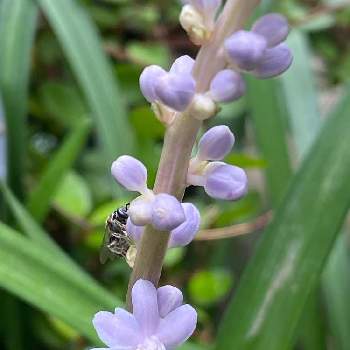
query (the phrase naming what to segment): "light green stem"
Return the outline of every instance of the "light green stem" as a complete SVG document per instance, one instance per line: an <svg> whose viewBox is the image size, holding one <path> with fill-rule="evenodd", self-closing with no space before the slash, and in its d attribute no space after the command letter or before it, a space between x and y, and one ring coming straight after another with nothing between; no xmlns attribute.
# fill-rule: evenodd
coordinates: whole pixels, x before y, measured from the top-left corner
<svg viewBox="0 0 350 350"><path fill-rule="evenodd" d="M201 126L201 122L184 113L177 116L174 124L169 127L166 133L154 189L154 193L166 193L176 196L181 202L186 188L186 180L190 157L198 132ZM198 54L193 73L197 83L197 92L204 92L208 90L210 82L217 72L225 66L225 61L221 50L224 39L229 35L242 27L260 0L228 0L224 8L210 42L202 47ZM127 299L128 308L132 310L131 297L131 288L139 278L149 280L157 287L160 276L169 238L169 232L161 232L148 225L145 230L138 248L135 264L130 278Z"/></svg>

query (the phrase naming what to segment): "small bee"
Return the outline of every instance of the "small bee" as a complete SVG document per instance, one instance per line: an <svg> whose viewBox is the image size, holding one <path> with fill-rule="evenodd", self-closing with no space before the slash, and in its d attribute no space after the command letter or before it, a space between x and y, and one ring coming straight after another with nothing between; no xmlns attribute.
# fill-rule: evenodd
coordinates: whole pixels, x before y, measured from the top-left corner
<svg viewBox="0 0 350 350"><path fill-rule="evenodd" d="M128 217L128 213L129 203L124 206L125 207L120 207L109 216L106 221L104 238L100 253L100 260L103 265L109 257L112 261L116 256L125 258L128 250L133 243L132 240L126 231L126 224Z"/></svg>

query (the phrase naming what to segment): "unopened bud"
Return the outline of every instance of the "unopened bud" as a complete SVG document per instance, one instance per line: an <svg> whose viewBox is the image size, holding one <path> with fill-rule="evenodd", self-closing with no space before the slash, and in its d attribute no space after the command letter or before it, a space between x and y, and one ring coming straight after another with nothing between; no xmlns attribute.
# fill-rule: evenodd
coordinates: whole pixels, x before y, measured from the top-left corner
<svg viewBox="0 0 350 350"><path fill-rule="evenodd" d="M213 99L209 96L204 94L196 94L193 99L192 103L190 107L190 114L195 118L199 120L205 120L210 118L214 116L218 113L219 110L217 105Z"/></svg>

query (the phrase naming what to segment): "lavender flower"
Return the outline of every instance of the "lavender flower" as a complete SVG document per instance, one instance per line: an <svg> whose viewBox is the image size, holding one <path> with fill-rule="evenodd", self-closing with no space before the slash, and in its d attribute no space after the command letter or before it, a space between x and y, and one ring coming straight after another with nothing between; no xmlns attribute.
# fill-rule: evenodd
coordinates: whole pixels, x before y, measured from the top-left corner
<svg viewBox="0 0 350 350"><path fill-rule="evenodd" d="M145 68L140 77L140 87L143 94L148 101L152 103L161 103L170 108L176 111L183 111L188 107L192 100L195 93L196 84L191 74L194 62L194 60L188 56L182 56L175 61L169 72L164 71L161 67L154 65Z"/></svg>
<svg viewBox="0 0 350 350"><path fill-rule="evenodd" d="M97 313L93 320L93 324L100 338L107 346L107 348L97 348L92 350L170 350L182 344L191 336L195 329L197 321L197 314L194 308L188 304L182 305L182 295L181 291L174 287L170 286L161 287L157 291L151 282L139 279L134 285L132 291L132 296L133 314L119 308L116 309L114 313L103 311Z"/></svg>
<svg viewBox="0 0 350 350"><path fill-rule="evenodd" d="M142 194L130 203L129 212L130 218L134 225L143 226L149 224L153 225L156 229L163 230L171 230L182 224L185 220L185 214L180 202L173 196L166 194L159 194L155 195L151 190L147 188L147 169L140 161L130 156L120 156L112 165L112 174L118 182L128 190L140 192L138 193Z"/></svg>
<svg viewBox="0 0 350 350"><path fill-rule="evenodd" d="M187 179L188 185L200 186L204 187L205 192L210 196L215 198L229 200L236 200L243 196L247 190L247 177L243 169L218 161L223 159L232 149L234 142L234 136L227 126L216 126L207 131L202 137L199 142L197 155L191 159ZM216 160L213 162L208 162L211 160Z"/></svg>
<svg viewBox="0 0 350 350"><path fill-rule="evenodd" d="M197 208L193 204L189 203L182 203L182 207L184 212L185 217L185 221L181 223L177 228L170 230L170 237L168 247L171 248L177 247L184 246L188 245L194 238L199 229L200 223L200 214ZM129 219L127 223L126 229L128 233L138 245L142 237L144 230L144 226L140 225L136 225Z"/></svg>
<svg viewBox="0 0 350 350"><path fill-rule="evenodd" d="M272 13L262 17L254 23L251 31L247 31L241 30L233 34L226 40L224 45L229 59L235 67L241 70L250 72L257 77L262 79L276 76L282 74L292 64L292 55L288 47L283 43L289 32L289 28L287 20L281 15Z"/></svg>

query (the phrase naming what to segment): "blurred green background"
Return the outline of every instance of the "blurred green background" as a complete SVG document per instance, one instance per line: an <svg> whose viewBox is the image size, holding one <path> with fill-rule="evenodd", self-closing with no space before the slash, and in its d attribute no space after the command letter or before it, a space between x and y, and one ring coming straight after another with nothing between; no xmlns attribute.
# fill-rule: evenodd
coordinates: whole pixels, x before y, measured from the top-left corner
<svg viewBox="0 0 350 350"><path fill-rule="evenodd" d="M197 48L192 45L178 24L179 5L178 1L76 0L0 0L0 94L3 106L0 121L0 177L3 181L0 200L0 348L8 350L35 349L86 349L99 343L90 322L96 310L110 310L124 301L130 269L122 259L101 266L98 257L106 217L116 208L132 199L112 179L109 170L112 159L127 152L146 163L149 173L149 186L153 183L161 150L164 128L156 119L139 90L138 78L144 66L156 63L167 69L175 57L186 53L195 58ZM188 349L204 349L216 344L219 349L270 349L341 350L350 349L350 280L346 225L340 233L350 201L349 185L350 171L350 91L347 83L350 73L350 9L348 1L283 0L263 1L257 13L275 9L287 16L292 28L288 42L295 56L293 67L281 78L268 81L248 80L248 94L238 102L224 106L218 116L203 127L203 131L212 125L227 124L235 133L237 145L225 161L245 168L250 178L250 190L245 198L235 203L218 202L207 197L201 189L189 188L185 199L194 202L202 212L202 229L223 228L219 233L229 238L214 240L213 231L202 232L202 239L185 248L170 250L166 258L161 284L173 284L184 290L186 301L195 306L199 313L199 323ZM251 337L245 337L246 331L255 327L258 320L259 331ZM291 248L296 247L287 264L293 271L282 270ZM277 218L264 235L264 229L271 214ZM223 326L219 325L224 311L228 311ZM265 237L253 255L260 236ZM243 270L252 260L242 280Z"/></svg>

